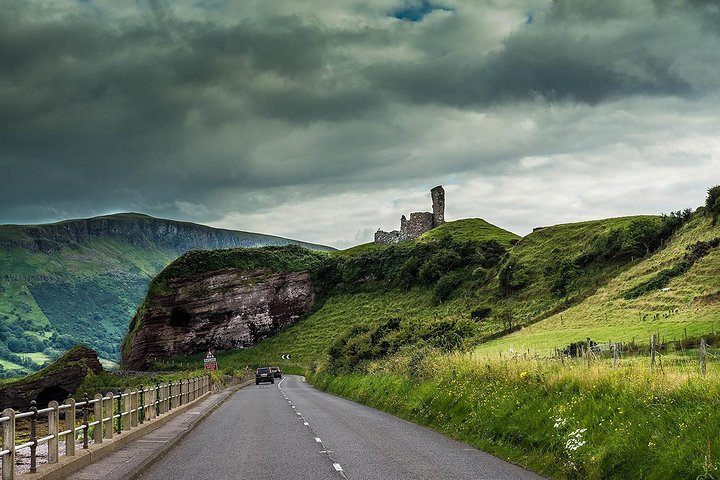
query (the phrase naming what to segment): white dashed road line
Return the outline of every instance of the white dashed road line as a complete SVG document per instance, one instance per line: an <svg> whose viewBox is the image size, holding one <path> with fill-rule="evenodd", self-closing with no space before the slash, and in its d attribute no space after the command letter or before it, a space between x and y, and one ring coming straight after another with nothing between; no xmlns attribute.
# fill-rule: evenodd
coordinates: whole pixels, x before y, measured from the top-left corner
<svg viewBox="0 0 720 480"><path fill-rule="evenodd" d="M345 474L343 469L339 463L336 463L331 455L334 452L325 448L322 440L318 437L314 437L316 443L319 443L322 448L323 448L319 453L327 455L332 463L335 470L343 479L347 478ZM295 410L298 417L303 421L304 425L308 427L314 433L312 428L300 412L298 412L296 407L288 397L282 389L281 385L285 378L283 378L278 384L277 386L280 391L285 399L287 399L289 405ZM305 377L302 377L302 381L305 382L306 381Z"/></svg>

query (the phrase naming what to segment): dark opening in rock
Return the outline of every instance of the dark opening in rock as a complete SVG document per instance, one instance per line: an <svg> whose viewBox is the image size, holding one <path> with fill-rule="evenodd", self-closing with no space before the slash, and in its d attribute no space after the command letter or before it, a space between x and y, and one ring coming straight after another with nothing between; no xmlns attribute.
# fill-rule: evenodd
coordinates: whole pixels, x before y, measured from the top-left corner
<svg viewBox="0 0 720 480"><path fill-rule="evenodd" d="M191 315L185 310L180 308L177 308L172 310L171 314L170 321L171 326L176 327L185 327L189 324L191 319Z"/></svg>
<svg viewBox="0 0 720 480"><path fill-rule="evenodd" d="M70 396L70 392L63 388L59 386L50 386L41 391L38 395L36 399L37 404L38 408L45 408L49 402L54 400L61 404Z"/></svg>

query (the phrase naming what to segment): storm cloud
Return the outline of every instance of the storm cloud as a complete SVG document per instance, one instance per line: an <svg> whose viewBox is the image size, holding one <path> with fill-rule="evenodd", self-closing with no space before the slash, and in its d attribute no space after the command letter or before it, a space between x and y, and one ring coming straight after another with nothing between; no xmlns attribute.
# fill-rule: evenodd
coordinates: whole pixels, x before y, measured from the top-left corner
<svg viewBox="0 0 720 480"><path fill-rule="evenodd" d="M720 169L720 118L720 8L714 1L626 0L584 1L513 0L504 2L385 0L358 2L313 1L209 0L114 2L110 0L0 0L0 223L30 223L127 210L344 246L370 239L374 228L392 228L400 214L427 208L427 188L442 183L447 187L449 218L479 216L522 234L539 222L553 223L624 214L653 213L698 205Z"/></svg>

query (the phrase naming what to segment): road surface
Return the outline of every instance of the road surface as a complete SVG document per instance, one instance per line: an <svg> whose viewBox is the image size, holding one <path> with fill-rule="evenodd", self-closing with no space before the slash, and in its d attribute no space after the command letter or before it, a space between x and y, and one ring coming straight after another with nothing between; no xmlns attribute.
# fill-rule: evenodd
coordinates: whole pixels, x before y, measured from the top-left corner
<svg viewBox="0 0 720 480"><path fill-rule="evenodd" d="M362 480L481 479L536 480L542 477L421 426L315 389L298 376L285 376L282 382L242 388L187 435L182 442L141 475L142 479L190 480L259 479L325 480L352 479Z"/></svg>

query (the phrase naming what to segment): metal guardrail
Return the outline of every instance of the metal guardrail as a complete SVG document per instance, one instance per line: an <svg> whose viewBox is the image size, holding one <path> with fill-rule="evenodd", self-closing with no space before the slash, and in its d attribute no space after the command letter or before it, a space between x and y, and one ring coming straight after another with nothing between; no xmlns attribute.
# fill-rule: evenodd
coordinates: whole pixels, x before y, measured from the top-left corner
<svg viewBox="0 0 720 480"><path fill-rule="evenodd" d="M58 464L61 442L65 443L65 456L74 456L76 452L76 440L80 435L83 450L88 448L91 435L94 444L101 444L104 439L112 439L115 434L120 434L168 412L173 409L193 401L211 391L210 376L203 376L187 380L145 387L141 386L134 390L108 392L104 395L99 393L91 399L86 395L80 403L69 397L62 405L52 400L46 408L38 409L35 400L31 402L31 410L18 414L12 409L5 409L0 414L0 428L2 432L2 442L0 449L1 480L14 480L16 476L16 452L25 449L30 449L30 473L37 472L37 447L44 444L48 445L47 464ZM29 422L29 440L17 445L17 421L24 419ZM38 421L45 418L48 435L38 438Z"/></svg>

